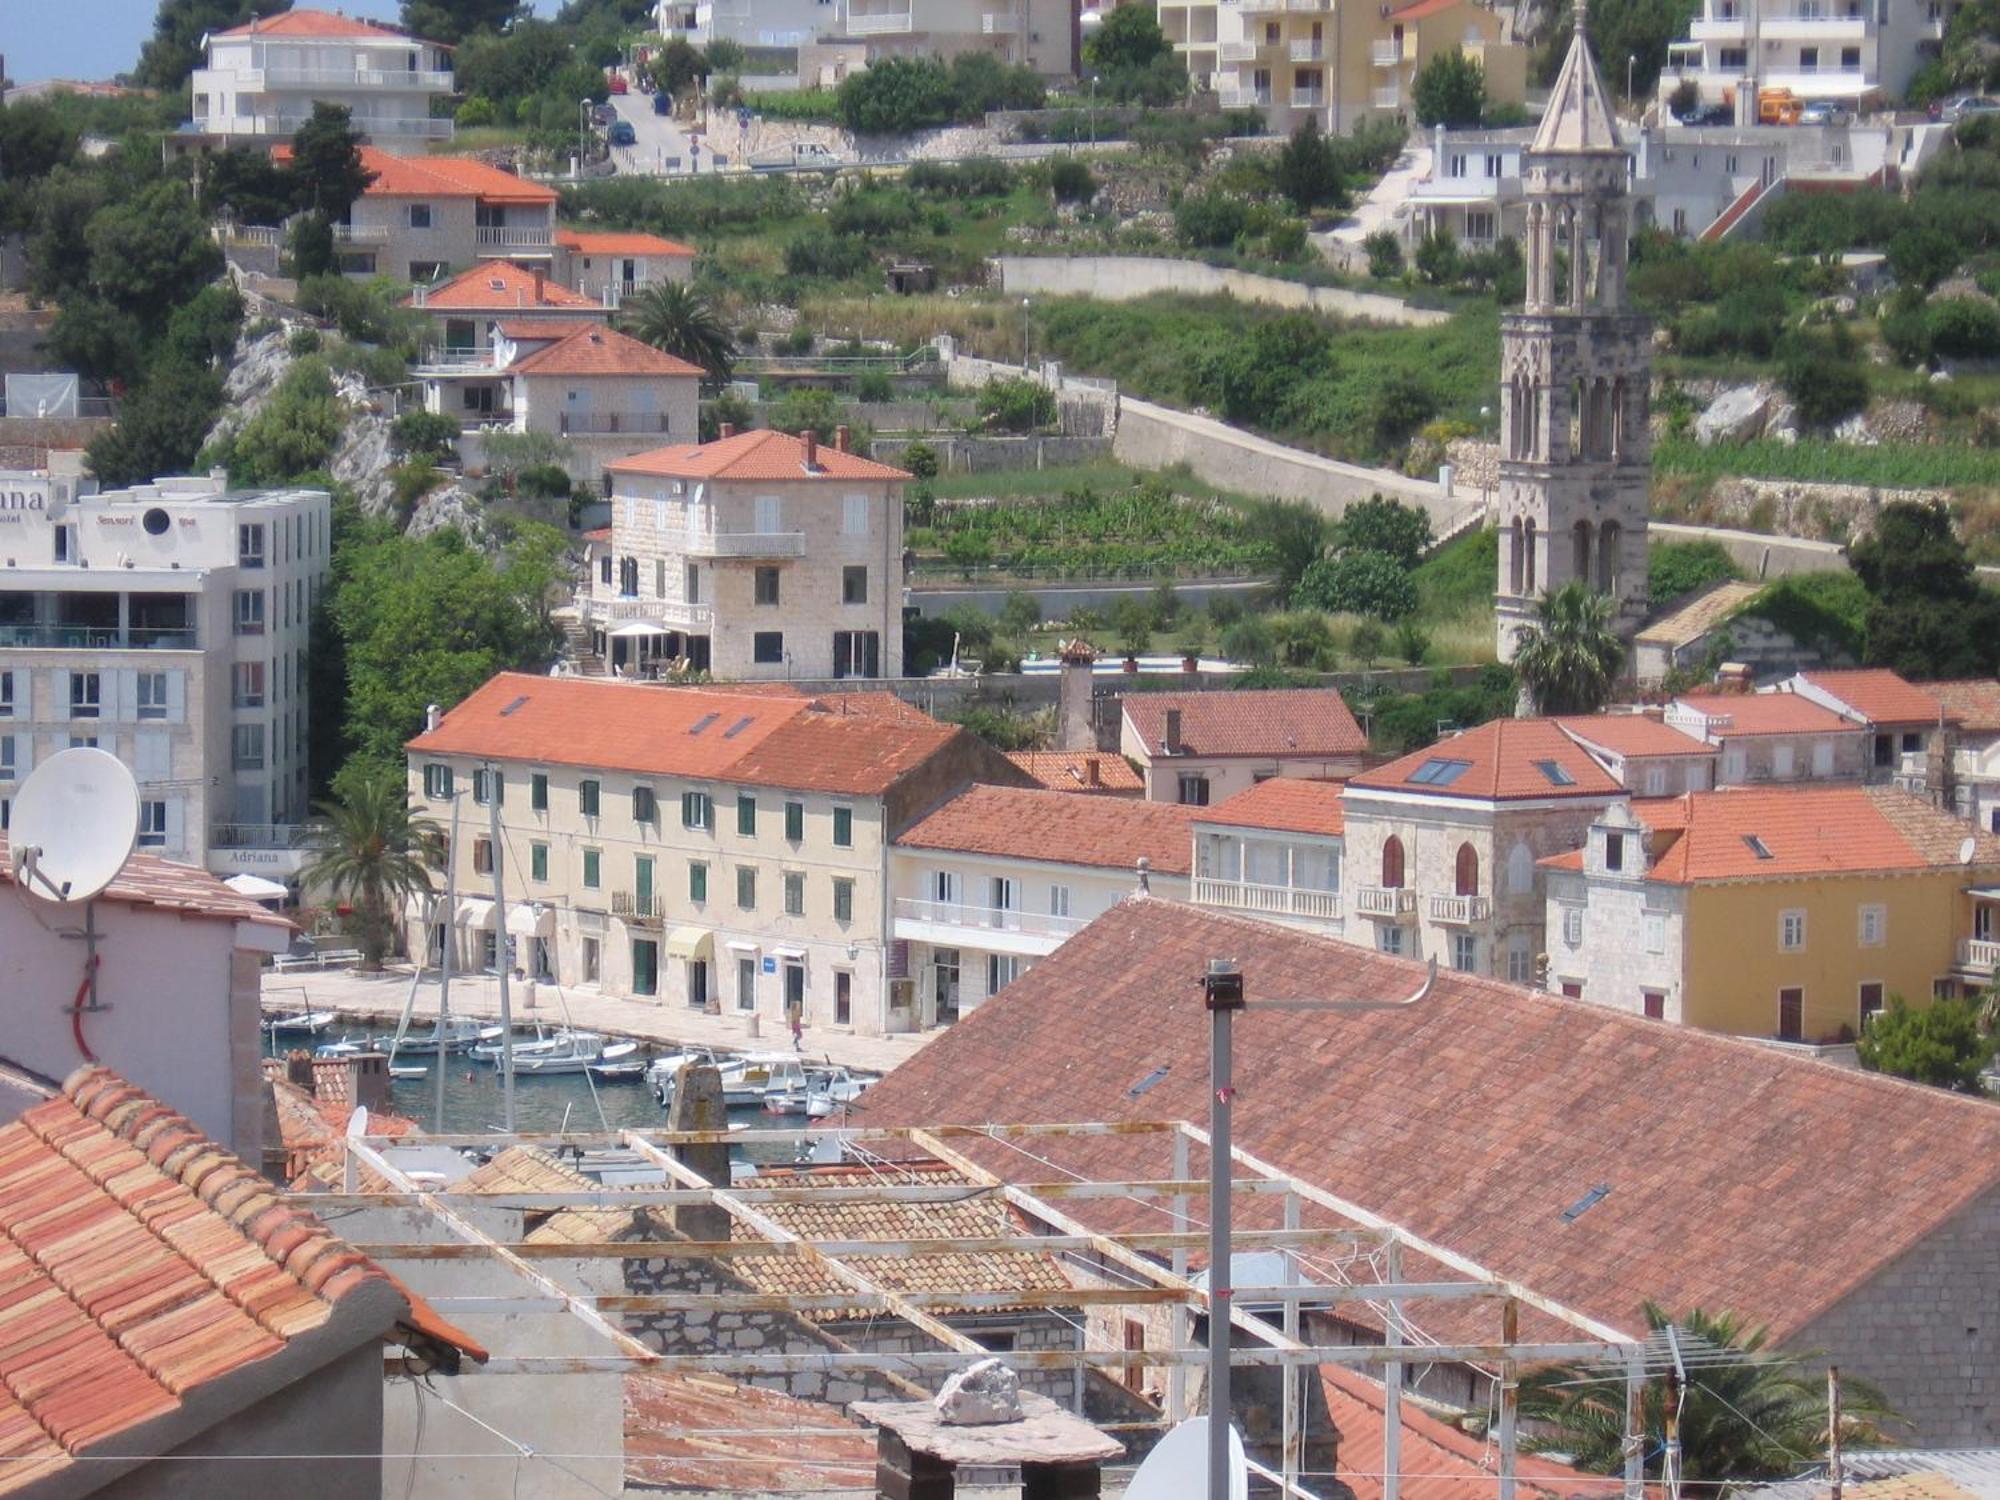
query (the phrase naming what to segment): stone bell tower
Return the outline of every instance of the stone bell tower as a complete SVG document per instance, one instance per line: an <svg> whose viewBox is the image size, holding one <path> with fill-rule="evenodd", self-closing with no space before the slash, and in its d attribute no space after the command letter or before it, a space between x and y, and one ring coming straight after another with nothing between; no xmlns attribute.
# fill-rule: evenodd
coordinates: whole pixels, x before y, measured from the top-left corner
<svg viewBox="0 0 2000 1500"><path fill-rule="evenodd" d="M1621 143L1611 103L1588 43L1586 0L1577 0L1573 40L1539 129L1523 160L1527 209L1526 294L1523 309L1503 318L1498 580L1496 600L1499 657L1512 659L1517 631L1536 620L1539 597L1579 578L1617 600L1617 629L1629 637L1646 612L1651 322L1628 308L1626 277L1631 231L1630 154Z"/></svg>

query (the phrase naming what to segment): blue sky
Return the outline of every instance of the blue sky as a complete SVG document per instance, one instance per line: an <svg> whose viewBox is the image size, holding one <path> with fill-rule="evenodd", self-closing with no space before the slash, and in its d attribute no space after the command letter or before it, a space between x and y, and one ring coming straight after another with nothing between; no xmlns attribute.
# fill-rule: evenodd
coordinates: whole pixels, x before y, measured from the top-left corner
<svg viewBox="0 0 2000 1500"><path fill-rule="evenodd" d="M159 0L0 0L0 54L4 54L7 75L19 83L51 77L105 79L133 67L145 38L150 35ZM316 8L341 9L350 15L393 21L399 9L398 0L326 0ZM558 7L558 0L534 0L539 13L552 14Z"/></svg>

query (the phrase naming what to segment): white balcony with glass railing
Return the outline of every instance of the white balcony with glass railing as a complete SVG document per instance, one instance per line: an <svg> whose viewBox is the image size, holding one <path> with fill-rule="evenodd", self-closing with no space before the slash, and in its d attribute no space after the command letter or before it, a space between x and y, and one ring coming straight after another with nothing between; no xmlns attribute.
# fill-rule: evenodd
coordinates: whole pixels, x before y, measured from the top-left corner
<svg viewBox="0 0 2000 1500"><path fill-rule="evenodd" d="M1379 110L1396 110L1402 108L1402 97L1400 89L1394 85L1373 89L1371 97L1372 107Z"/></svg>
<svg viewBox="0 0 2000 1500"><path fill-rule="evenodd" d="M867 13L849 12L845 26L845 33L850 36L864 36L909 33L914 30L912 13L908 10L895 12Z"/></svg>
<svg viewBox="0 0 2000 1500"><path fill-rule="evenodd" d="M1433 894L1429 898L1428 907L1430 920L1443 924L1464 925L1487 921L1491 915L1491 899L1482 896Z"/></svg>
<svg viewBox="0 0 2000 1500"><path fill-rule="evenodd" d="M1323 107L1326 97L1324 93L1316 89L1302 89L1294 88L1290 94L1290 104L1293 109L1306 109L1315 110Z"/></svg>
<svg viewBox="0 0 2000 1500"><path fill-rule="evenodd" d="M1959 963L1962 968L1991 976L2000 966L2000 941L1966 939L1959 943Z"/></svg>
<svg viewBox="0 0 2000 1500"><path fill-rule="evenodd" d="M529 251L553 252L553 228L548 225L534 226L478 226L475 232L475 246L480 255L509 255Z"/></svg>
<svg viewBox="0 0 2000 1500"><path fill-rule="evenodd" d="M1218 92L1221 106L1228 109L1245 108L1267 108L1271 102L1271 90L1224 84Z"/></svg>
<svg viewBox="0 0 2000 1500"><path fill-rule="evenodd" d="M901 940L931 942L986 951L1041 956L1054 951L1089 922L1085 918L1032 913L1010 908L993 908L954 902L898 898L894 901L894 936Z"/></svg>
<svg viewBox="0 0 2000 1500"><path fill-rule="evenodd" d="M196 115L193 122L198 131L211 134L257 136L292 136L310 119L308 114L263 114L213 115ZM352 121L354 128L371 139L406 139L447 140L453 136L454 125L451 120L418 116L394 117L361 116Z"/></svg>
<svg viewBox="0 0 2000 1500"><path fill-rule="evenodd" d="M199 649L198 634L193 628L105 627L59 624L0 624L0 648L76 650L165 650L188 651Z"/></svg>
<svg viewBox="0 0 2000 1500"><path fill-rule="evenodd" d="M981 33L987 35L1013 35L1020 31L1020 18L1012 13L986 13L981 16Z"/></svg>
<svg viewBox="0 0 2000 1500"><path fill-rule="evenodd" d="M1361 916L1373 918L1397 918L1412 915L1416 912L1416 891L1403 887L1361 886L1356 892L1355 910Z"/></svg>
<svg viewBox="0 0 2000 1500"><path fill-rule="evenodd" d="M1813 10L1762 15L1758 30L1766 39L1813 41L1856 41L1865 39L1869 33L1869 20L1860 14L1835 14Z"/></svg>
<svg viewBox="0 0 2000 1500"><path fill-rule="evenodd" d="M1258 52L1258 46L1255 42L1244 40L1236 40L1219 43L1217 51L1219 61L1226 63L1246 63L1254 61Z"/></svg>
<svg viewBox="0 0 2000 1500"><path fill-rule="evenodd" d="M1394 39L1373 41L1370 47L1370 64L1377 68L1387 68L1399 66L1404 60L1404 46L1402 42Z"/></svg>
<svg viewBox="0 0 2000 1500"><path fill-rule="evenodd" d="M629 623L650 623L675 628L707 629L712 625L713 613L710 605L658 599L584 597L578 599L579 614L586 626L610 628Z"/></svg>
<svg viewBox="0 0 2000 1500"><path fill-rule="evenodd" d="M388 90L402 89L429 92L450 92L455 87L451 72L386 69L309 69L268 68L235 74L237 88L242 92L256 93L268 88L358 88Z"/></svg>
<svg viewBox="0 0 2000 1500"><path fill-rule="evenodd" d="M1197 877L1193 887L1194 901L1198 904L1255 913L1261 915L1337 922L1342 916L1341 893L1333 891Z"/></svg>

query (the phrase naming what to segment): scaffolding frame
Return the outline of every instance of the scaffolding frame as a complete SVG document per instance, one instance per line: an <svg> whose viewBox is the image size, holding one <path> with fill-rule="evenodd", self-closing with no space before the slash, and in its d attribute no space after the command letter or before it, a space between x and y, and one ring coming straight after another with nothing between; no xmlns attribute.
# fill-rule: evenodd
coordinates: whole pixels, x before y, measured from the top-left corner
<svg viewBox="0 0 2000 1500"><path fill-rule="evenodd" d="M354 1241L377 1262L489 1259L518 1284L503 1295L427 1298L440 1313L566 1312L611 1346L604 1354L552 1355L496 1350L470 1376L686 1370L736 1377L815 1371L868 1370L915 1397L990 1351L942 1317L1017 1309L1169 1309L1170 1348L1007 1350L1003 1359L1016 1370L1098 1370L1116 1377L1151 1368L1167 1371L1164 1426L1189 1416L1187 1372L1207 1365L1209 1349L1192 1341L1192 1317L1216 1314L1209 1292L1189 1278L1188 1253L1209 1243L1191 1212L1209 1185L1189 1173L1193 1150L1208 1151L1209 1133L1182 1120L1028 1125L835 1126L719 1132L666 1130L342 1138L343 1191L295 1195L308 1210L419 1208L451 1241ZM1626 1383L1623 1500L1643 1500L1640 1397L1649 1373L1648 1345L1233 1146L1233 1191L1255 1200L1279 1199L1278 1227L1234 1227L1231 1252L1276 1250L1297 1275L1299 1251L1334 1249L1377 1270L1377 1279L1236 1286L1225 1294L1233 1366L1279 1366L1282 1383L1281 1464L1275 1471L1252 1459L1250 1469L1295 1500L1320 1500L1301 1483L1300 1372L1322 1364L1381 1370L1383 1383L1382 1500L1399 1500L1405 1370L1446 1362L1483 1368L1498 1383L1496 1500L1516 1500L1518 1380L1522 1367L1563 1360L1597 1364ZM864 1184L713 1185L679 1158L676 1147L786 1143L824 1137L858 1147L901 1146L908 1154L878 1161L887 1175L921 1160L949 1167L1041 1231L977 1237L836 1239L798 1235L764 1211L768 1205L964 1201L965 1186L888 1181ZM901 1320L938 1346L922 1351L858 1351L821 1330L834 1352L661 1354L616 1321L623 1314L695 1309L729 1312L847 1312ZM660 1171L666 1184L551 1192L463 1190L416 1181L383 1152L415 1143L434 1148L620 1149ZM618 1259L730 1261L767 1257L805 1259L847 1291L821 1294L723 1293L597 1294L569 1290L537 1267L536 1261ZM580 1208L632 1211L703 1204L721 1210L749 1237L719 1241L664 1239L540 1242L497 1240L459 1210L473 1206L528 1211ZM1047 1254L1112 1284L1053 1290L898 1291L869 1276L867 1262L884 1257L990 1251ZM1008 1181L967 1153L976 1143L1114 1137L1158 1140L1172 1154L1166 1177ZM1498 1339L1444 1344L1424 1337L1406 1313L1409 1302L1496 1302ZM1326 1344L1303 1339L1304 1314L1359 1304L1380 1320L1383 1342ZM1093 1227L1061 1205L1111 1201L1146 1203L1168 1217L1172 1230L1121 1232ZM1524 1308L1560 1325L1576 1337L1524 1342L1518 1330ZM1403 1281L1404 1256L1417 1256L1460 1279ZM387 1190L363 1190L364 1170L388 1184ZM1276 1324L1245 1305L1280 1308ZM1304 1224L1307 1211L1335 1223ZM415 1368L392 1355L392 1371Z"/></svg>

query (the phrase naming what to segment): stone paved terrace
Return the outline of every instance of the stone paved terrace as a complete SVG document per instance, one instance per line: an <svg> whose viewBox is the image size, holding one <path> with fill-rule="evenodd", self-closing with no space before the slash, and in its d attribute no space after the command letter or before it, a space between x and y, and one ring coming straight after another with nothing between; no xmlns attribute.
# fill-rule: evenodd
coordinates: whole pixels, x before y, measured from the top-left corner
<svg viewBox="0 0 2000 1500"><path fill-rule="evenodd" d="M761 1035L751 1035L741 1014L708 1015L679 1005L630 999L565 987L558 1004L555 985L510 983L510 1001L516 1023L565 1020L583 1028L658 1044L698 1044L737 1050L780 1050L790 1045L790 1034L781 1022L763 1015ZM410 986L410 969L403 965L374 975L350 971L264 973L263 1001L266 1011L294 1011L303 1004L394 1025ZM857 1070L885 1074L917 1052L937 1032L888 1036L860 1035L838 1027L806 1025L803 1037L804 1054ZM451 988L452 1015L498 1018L497 978L454 976ZM411 1030L422 1033L434 1022L438 1006L438 982L431 976L419 985Z"/></svg>

